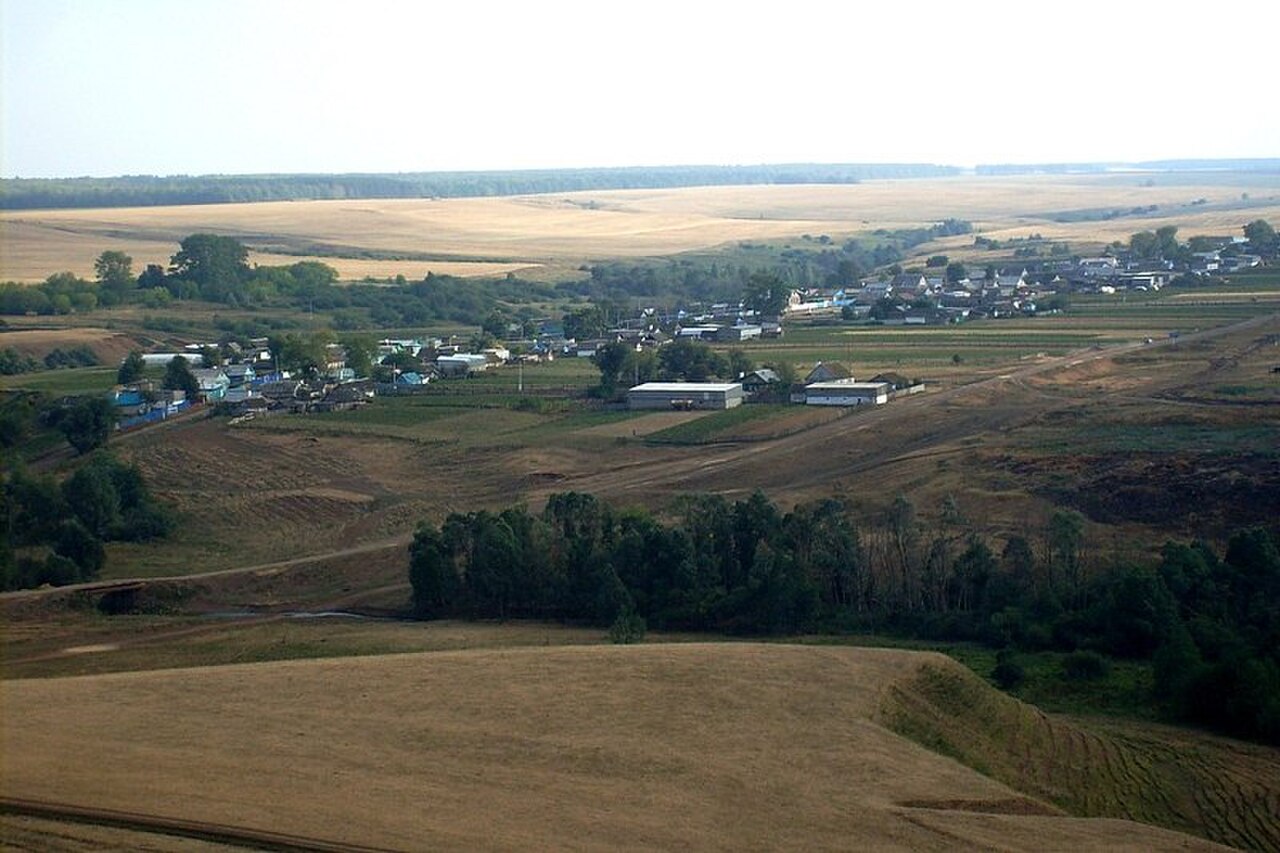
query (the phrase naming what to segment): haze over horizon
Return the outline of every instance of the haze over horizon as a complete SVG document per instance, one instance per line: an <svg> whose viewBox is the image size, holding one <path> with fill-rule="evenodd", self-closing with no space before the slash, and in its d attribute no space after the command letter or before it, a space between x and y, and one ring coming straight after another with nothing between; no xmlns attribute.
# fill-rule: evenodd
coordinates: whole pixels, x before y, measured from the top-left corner
<svg viewBox="0 0 1280 853"><path fill-rule="evenodd" d="M1280 18L1274 4L1251 0L1223 9L1220 37L1195 18L1088 0L1061 11L1004 2L867 9L804 0L761 10L718 3L595 4L560 0L534 5L499 2L435 6L382 0L360 3L253 0L0 0L1 174L5 177L391 172L789 163L1075 163L1280 156L1280 112L1269 107L1269 38Z"/></svg>

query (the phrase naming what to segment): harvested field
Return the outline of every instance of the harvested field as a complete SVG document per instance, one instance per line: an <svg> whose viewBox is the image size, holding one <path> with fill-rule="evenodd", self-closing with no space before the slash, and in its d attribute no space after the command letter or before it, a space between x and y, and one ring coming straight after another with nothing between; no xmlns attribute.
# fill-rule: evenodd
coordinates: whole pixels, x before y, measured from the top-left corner
<svg viewBox="0 0 1280 853"><path fill-rule="evenodd" d="M1076 818L891 733L879 721L934 671L966 671L938 655L883 650L692 644L452 652L5 682L3 787L8 795L397 849L543 849L571 844L585 848L849 849L916 850L988 849L996 838L1003 849L1217 849L1191 837L1131 822ZM1265 792L1274 781L1265 771L1256 784Z"/></svg>
<svg viewBox="0 0 1280 853"><path fill-rule="evenodd" d="M808 233L837 237L884 228L916 227L950 217L972 220L978 229L1002 239L1035 233L1094 245L1126 238L1135 231L1175 223L1183 233L1237 234L1242 224L1256 218L1280 219L1280 190L1265 175L1247 176L1233 182L1206 175L1160 176L1160 186L1142 186L1150 175L978 177L867 182L853 185L721 187L569 193L482 199L347 200L91 210L7 211L0 214L5 251L0 259L0 279L38 280L65 268L85 274L99 253L110 248L129 253L138 269L147 263L166 263L183 237L201 230L238 237L276 263L306 255L363 263L371 254L410 257L424 254L445 264L469 263L498 264L664 255L709 248L733 241L789 238ZM1064 211L1132 209L1158 205L1157 214L1068 223L1049 218ZM411 273L423 265L377 260L348 272ZM974 241L968 236L936 241L933 248L958 253ZM1243 188L1254 198L1246 203L1239 198ZM1189 204L1203 197L1207 205Z"/></svg>
<svg viewBox="0 0 1280 853"><path fill-rule="evenodd" d="M11 329L0 332L0 348L11 348L22 354L41 359L52 350L85 346L92 350L102 363L114 367L132 350L140 349L144 344L133 336L105 329L72 327L56 329Z"/></svg>

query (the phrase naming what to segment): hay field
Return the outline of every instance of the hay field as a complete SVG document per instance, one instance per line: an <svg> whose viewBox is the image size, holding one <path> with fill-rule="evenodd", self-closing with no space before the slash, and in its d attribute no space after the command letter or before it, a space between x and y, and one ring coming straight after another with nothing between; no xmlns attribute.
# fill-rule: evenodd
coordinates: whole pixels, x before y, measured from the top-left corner
<svg viewBox="0 0 1280 853"><path fill-rule="evenodd" d="M449 652L6 682L2 783L7 795L241 826L395 849L875 849L879 850L1052 849L1220 850L1189 836L1121 820L1075 818L896 735L882 725L885 699L915 692L922 668L959 668L942 656L898 651L736 644L693 644Z"/></svg>
<svg viewBox="0 0 1280 853"><path fill-rule="evenodd" d="M582 192L510 197L457 199L346 200L106 209L0 212L0 279L37 280L64 268L86 275L100 251L115 248L130 253L139 269L147 263L167 263L181 238L200 230L233 235L265 253L254 258L258 263L289 263L297 257L270 254L273 249L313 256L320 246L347 278L401 273L420 278L424 261L360 261L364 252L440 255L440 260L424 263L437 272L486 275L543 262L668 255L738 241L824 234L836 237L883 228L912 227L950 217L972 220L976 228L1002 238L1038 232L1049 238L1101 244L1141 229L1176 223L1184 233L1237 233L1242 224L1255 218L1280 219L1280 190L1268 176L1233 176L1233 180L1156 177L1157 185L1144 186L1151 176L1137 175L981 177L880 181L851 185L752 186ZM1076 223L1052 223L1045 215L1061 211L1141 207L1159 204L1159 216ZM972 244L971 236L938 243L957 248ZM1205 206L1188 206L1202 198Z"/></svg>
<svg viewBox="0 0 1280 853"><path fill-rule="evenodd" d="M11 348L22 354L41 359L54 349L66 349L84 346L90 348L104 364L114 366L132 350L139 349L140 343L135 337L107 329L87 327L78 327L54 329L25 329L16 327L0 332L0 347Z"/></svg>

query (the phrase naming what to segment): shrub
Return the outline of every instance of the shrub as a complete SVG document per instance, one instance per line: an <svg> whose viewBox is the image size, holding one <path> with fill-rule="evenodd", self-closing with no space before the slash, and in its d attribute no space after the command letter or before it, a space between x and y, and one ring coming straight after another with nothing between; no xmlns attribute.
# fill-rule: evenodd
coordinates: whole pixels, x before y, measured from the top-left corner
<svg viewBox="0 0 1280 853"><path fill-rule="evenodd" d="M1023 667L1015 658L1011 649L1002 649L997 655L997 662L992 674L993 680L1003 690L1012 690L1022 685L1026 680L1026 673Z"/></svg>
<svg viewBox="0 0 1280 853"><path fill-rule="evenodd" d="M609 631L608 637L613 644L635 644L643 641L647 627L645 620L638 614L632 604L628 602L619 612Z"/></svg>
<svg viewBox="0 0 1280 853"><path fill-rule="evenodd" d="M1063 674L1067 679L1081 681L1099 680L1107 676L1110 671L1110 663L1104 656L1092 651L1077 651L1066 656L1062 662Z"/></svg>

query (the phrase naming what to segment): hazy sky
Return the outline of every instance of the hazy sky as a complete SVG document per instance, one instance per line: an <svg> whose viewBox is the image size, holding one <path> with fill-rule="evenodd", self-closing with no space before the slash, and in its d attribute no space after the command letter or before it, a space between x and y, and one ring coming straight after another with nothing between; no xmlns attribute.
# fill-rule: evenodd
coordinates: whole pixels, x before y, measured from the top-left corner
<svg viewBox="0 0 1280 853"><path fill-rule="evenodd" d="M393 2L381 0L0 0L2 113L0 173L12 177L138 174L387 171L713 163L934 161L947 164L1280 156L1280 110L1276 106L1275 36L1280 29L1280 3L1007 2L712 2L650 0Z"/></svg>

